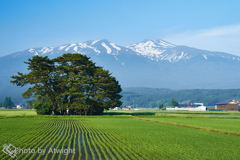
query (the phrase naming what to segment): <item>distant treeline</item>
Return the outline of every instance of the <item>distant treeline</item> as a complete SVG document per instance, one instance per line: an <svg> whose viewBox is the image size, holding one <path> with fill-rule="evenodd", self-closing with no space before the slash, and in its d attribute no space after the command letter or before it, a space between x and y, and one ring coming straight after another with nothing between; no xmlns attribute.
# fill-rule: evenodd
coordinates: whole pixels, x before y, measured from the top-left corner
<svg viewBox="0 0 240 160"><path fill-rule="evenodd" d="M213 106L217 103L224 100L233 98L238 99L240 100L240 89L223 89L225 90L219 89L202 89L180 90L163 89L151 88L144 88L139 87L135 88L123 88L123 92L121 93L123 96L122 98L123 106L130 105L136 107L142 107L147 108L158 107L160 103L167 104L169 105L171 98L174 98L178 103L182 103L187 104L198 102L199 103L204 103L204 105L209 106Z"/></svg>
<svg viewBox="0 0 240 160"><path fill-rule="evenodd" d="M4 101L0 101L0 107L3 107L10 108L14 107L14 103L12 102L11 97L5 97L5 100Z"/></svg>
<svg viewBox="0 0 240 160"><path fill-rule="evenodd" d="M25 104L25 100L26 101L23 97L22 99L22 93L26 91L27 90L29 86L18 87L11 84L6 84L4 85L0 85L0 97L3 99L0 99L0 101L3 101L4 99L4 97L11 97L11 101L15 104Z"/></svg>
<svg viewBox="0 0 240 160"><path fill-rule="evenodd" d="M168 104L173 97L178 103L182 103L188 104L197 102L205 104L203 105L214 106L218 102L228 99L235 98L240 100L240 89L201 89L181 90L177 90L152 88L147 88L138 87L134 88L122 88L122 93L121 91L123 106L129 105L133 106L133 99L134 101L134 107L158 107L160 103ZM14 104L25 104L25 99L22 98L21 94L29 88L25 86L23 87L18 87L11 85L7 85L3 88L0 88L0 97L10 97Z"/></svg>

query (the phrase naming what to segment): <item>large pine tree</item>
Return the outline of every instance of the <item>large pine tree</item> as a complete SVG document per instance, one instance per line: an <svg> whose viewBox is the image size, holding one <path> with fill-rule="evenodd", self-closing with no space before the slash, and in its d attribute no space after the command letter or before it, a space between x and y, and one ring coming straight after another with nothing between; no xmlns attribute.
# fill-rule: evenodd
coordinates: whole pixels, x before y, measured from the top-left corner
<svg viewBox="0 0 240 160"><path fill-rule="evenodd" d="M110 74L108 70L105 70L101 67L97 67L87 56L75 53L73 54L68 53L51 60L47 57L43 57L35 56L27 62L25 62L28 66L29 74L18 73L18 76L12 76L13 80L12 83L18 86L23 86L28 84L32 85L27 91L23 93L23 97L26 98L35 97L36 101L40 100L52 104L53 109L55 114L67 114L92 115L101 114L106 109L121 106L122 102L120 100L122 96L119 94L122 90L117 80Z"/></svg>

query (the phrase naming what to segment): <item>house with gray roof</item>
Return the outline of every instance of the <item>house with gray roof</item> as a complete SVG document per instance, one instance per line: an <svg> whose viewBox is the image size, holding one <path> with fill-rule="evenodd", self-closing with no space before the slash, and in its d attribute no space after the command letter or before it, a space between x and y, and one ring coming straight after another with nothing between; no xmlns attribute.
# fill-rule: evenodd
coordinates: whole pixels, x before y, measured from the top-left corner
<svg viewBox="0 0 240 160"><path fill-rule="evenodd" d="M218 109L222 109L228 111L238 111L238 110L240 106L240 101L235 99L229 99L222 101L215 104L215 108Z"/></svg>

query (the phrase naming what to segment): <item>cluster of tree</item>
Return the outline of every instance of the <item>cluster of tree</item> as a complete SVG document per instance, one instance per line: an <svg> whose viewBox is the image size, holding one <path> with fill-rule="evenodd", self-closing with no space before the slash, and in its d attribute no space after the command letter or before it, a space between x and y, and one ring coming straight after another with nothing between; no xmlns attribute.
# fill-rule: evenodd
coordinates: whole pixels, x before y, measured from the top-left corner
<svg viewBox="0 0 240 160"><path fill-rule="evenodd" d="M174 100L176 99L172 98L171 97L170 104L169 102L170 106L174 107L179 106L179 103ZM162 103L159 105L159 109L162 109L166 107L167 105Z"/></svg>
<svg viewBox="0 0 240 160"><path fill-rule="evenodd" d="M29 65L27 69L31 71L27 74L20 73L16 76L12 76L13 80L10 82L19 86L24 86L29 84L32 86L27 91L22 94L23 98L27 98L34 97L34 100L29 103L30 107L34 107L34 104L38 102L50 104L55 115L74 114L83 115L92 115L101 114L106 109L117 107L121 106L122 102L120 100L122 96L119 94L122 90L116 78L111 75L108 70L105 70L101 67L96 66L87 56L75 53L71 54L69 53L53 59L49 59L46 55L45 57L37 56L32 57L32 59L28 59L28 62L23 62Z"/></svg>
<svg viewBox="0 0 240 160"><path fill-rule="evenodd" d="M0 102L0 107L5 107L10 108L14 107L14 103L12 102L11 97L5 97L5 100Z"/></svg>

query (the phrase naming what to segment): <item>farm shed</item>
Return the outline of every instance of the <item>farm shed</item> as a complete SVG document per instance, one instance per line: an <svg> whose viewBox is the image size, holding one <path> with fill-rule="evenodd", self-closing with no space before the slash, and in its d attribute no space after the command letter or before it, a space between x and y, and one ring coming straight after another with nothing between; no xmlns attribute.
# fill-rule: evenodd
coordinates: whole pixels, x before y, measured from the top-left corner
<svg viewBox="0 0 240 160"><path fill-rule="evenodd" d="M240 106L240 101L235 99L227 99L229 100L225 100L221 102L215 104L216 109L221 109L229 111L238 111L238 109Z"/></svg>
<svg viewBox="0 0 240 160"><path fill-rule="evenodd" d="M122 108L122 110L131 110L131 106L129 105L127 106Z"/></svg>
<svg viewBox="0 0 240 160"><path fill-rule="evenodd" d="M24 105L16 105L16 109L25 109Z"/></svg>

